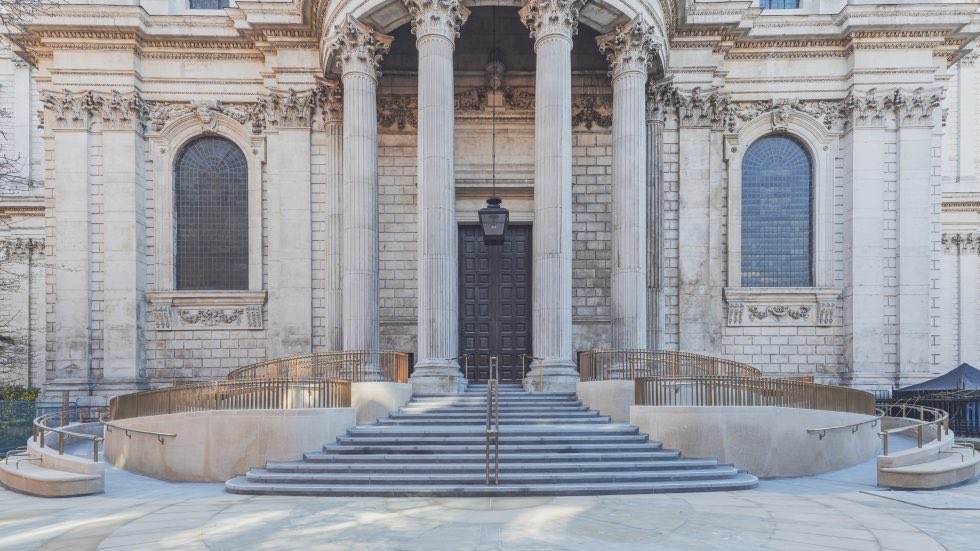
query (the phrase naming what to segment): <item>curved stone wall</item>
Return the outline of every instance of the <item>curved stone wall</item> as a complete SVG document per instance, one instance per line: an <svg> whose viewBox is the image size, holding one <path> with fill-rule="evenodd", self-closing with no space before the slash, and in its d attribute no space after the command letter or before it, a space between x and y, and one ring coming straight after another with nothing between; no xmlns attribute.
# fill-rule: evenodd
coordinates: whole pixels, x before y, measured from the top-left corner
<svg viewBox="0 0 980 551"><path fill-rule="evenodd" d="M881 425L862 424L853 434L850 428L828 431L821 440L818 433L808 433L806 429L838 426L874 419L869 415L794 408L770 407L687 407L631 406L630 422L636 425L653 440L662 442L665 448L681 450L687 457L712 457L762 478L814 475L855 465L876 456L880 446L877 434Z"/></svg>
<svg viewBox="0 0 980 551"><path fill-rule="evenodd" d="M176 434L176 437L164 437L162 443L154 435L127 432L118 428L106 428L104 457L117 467L156 478L173 481L222 482L254 468L264 467L268 460L299 460L305 452L319 449L355 424L355 411L351 408L332 408L326 409L258 410L228 410L193 412L125 419L114 423L117 427Z"/></svg>

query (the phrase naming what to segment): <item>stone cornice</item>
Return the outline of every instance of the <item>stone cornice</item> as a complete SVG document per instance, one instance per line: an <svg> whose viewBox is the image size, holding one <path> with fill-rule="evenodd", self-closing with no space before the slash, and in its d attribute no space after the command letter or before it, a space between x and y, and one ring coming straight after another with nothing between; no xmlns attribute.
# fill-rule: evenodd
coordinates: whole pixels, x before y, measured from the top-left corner
<svg viewBox="0 0 980 551"><path fill-rule="evenodd" d="M383 55L389 51L393 38L376 31L371 26L363 24L349 14L345 22L334 27L334 35L328 40L327 48L332 59L343 74L357 72L376 79L381 75L379 68Z"/></svg>
<svg viewBox="0 0 980 551"><path fill-rule="evenodd" d="M660 52L662 45L658 40L652 27L637 17L629 22L618 27L613 31L601 36L596 39L600 53L605 54L610 67L610 76L614 79L623 74L630 72L646 74L652 65L655 56Z"/></svg>
<svg viewBox="0 0 980 551"><path fill-rule="evenodd" d="M529 30L531 39L536 42L552 35L559 35L570 39L577 34L579 12L585 2L584 0L529 0L519 11L520 20Z"/></svg>
<svg viewBox="0 0 980 551"><path fill-rule="evenodd" d="M470 10L464 6L457 0L402 0L412 16L411 25L413 34L419 38L430 35L442 36L452 41L459 36L460 27L464 24L470 14Z"/></svg>

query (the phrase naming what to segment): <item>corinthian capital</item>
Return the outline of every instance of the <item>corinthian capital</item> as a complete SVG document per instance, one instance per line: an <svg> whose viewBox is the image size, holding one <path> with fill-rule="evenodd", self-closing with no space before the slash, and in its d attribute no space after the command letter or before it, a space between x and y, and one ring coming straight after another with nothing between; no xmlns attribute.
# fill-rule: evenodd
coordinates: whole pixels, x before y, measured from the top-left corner
<svg viewBox="0 0 980 551"><path fill-rule="evenodd" d="M597 42L600 52L605 54L610 67L610 74L614 79L618 76L630 72L647 73L661 44L657 40L653 28L638 17L629 22L619 26L611 32L597 38Z"/></svg>
<svg viewBox="0 0 980 551"><path fill-rule="evenodd" d="M412 15L411 25L413 33L419 38L429 35L436 35L446 37L451 41L459 36L459 28L468 18L470 11L457 0L402 0Z"/></svg>
<svg viewBox="0 0 980 551"><path fill-rule="evenodd" d="M519 15L522 22L530 31L530 37L536 41L541 40L550 35L560 35L570 38L577 33L579 11L584 4L585 0L530 0L519 10Z"/></svg>
<svg viewBox="0 0 980 551"><path fill-rule="evenodd" d="M942 90L926 91L920 87L911 92L907 92L900 89L896 90L892 96L886 98L886 105L895 111L899 126L930 126L934 125L932 115L935 108L940 106L944 95Z"/></svg>
<svg viewBox="0 0 980 551"><path fill-rule="evenodd" d="M327 47L333 63L337 65L343 74L357 72L365 74L373 78L380 76L379 66L382 58L389 50L393 38L376 31L370 26L364 24L348 14L346 21L335 26L333 36L329 39Z"/></svg>

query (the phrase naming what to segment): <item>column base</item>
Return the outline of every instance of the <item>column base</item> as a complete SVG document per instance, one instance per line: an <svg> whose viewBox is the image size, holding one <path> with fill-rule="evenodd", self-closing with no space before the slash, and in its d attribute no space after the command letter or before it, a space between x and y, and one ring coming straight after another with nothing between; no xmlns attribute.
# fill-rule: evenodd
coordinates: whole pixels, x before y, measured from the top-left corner
<svg viewBox="0 0 980 551"><path fill-rule="evenodd" d="M412 385L414 393L418 394L437 393L461 393L465 391L468 383L461 372L457 362L447 363L443 361L421 361L415 364L414 370L409 380Z"/></svg>
<svg viewBox="0 0 980 551"><path fill-rule="evenodd" d="M569 361L557 360L546 360L540 361L536 360L531 364L531 368L523 382L524 389L531 392L574 393L580 378L574 363Z"/></svg>

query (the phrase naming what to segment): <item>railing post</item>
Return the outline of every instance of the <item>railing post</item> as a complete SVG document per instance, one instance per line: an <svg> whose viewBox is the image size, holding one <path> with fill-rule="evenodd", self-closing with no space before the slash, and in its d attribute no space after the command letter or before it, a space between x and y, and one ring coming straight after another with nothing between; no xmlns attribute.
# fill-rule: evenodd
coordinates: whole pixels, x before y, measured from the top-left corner
<svg viewBox="0 0 980 551"><path fill-rule="evenodd" d="M888 443L889 433L887 432L883 432L883 455L887 456L889 453L889 447Z"/></svg>
<svg viewBox="0 0 980 551"><path fill-rule="evenodd" d="M62 404L60 420L60 426L64 426L67 424L66 419L67 414L68 416L69 398L69 391L62 391Z"/></svg>
<svg viewBox="0 0 980 551"><path fill-rule="evenodd" d="M99 440L97 439L93 439L93 462L98 462Z"/></svg>
<svg viewBox="0 0 980 551"><path fill-rule="evenodd" d="M64 433L62 432L58 432L59 438L59 455L63 455L64 453Z"/></svg>
<svg viewBox="0 0 980 551"><path fill-rule="evenodd" d="M921 424L917 426L917 444L918 448L922 448L923 446L923 435L922 426Z"/></svg>

